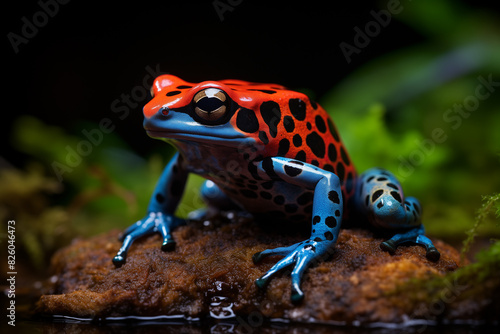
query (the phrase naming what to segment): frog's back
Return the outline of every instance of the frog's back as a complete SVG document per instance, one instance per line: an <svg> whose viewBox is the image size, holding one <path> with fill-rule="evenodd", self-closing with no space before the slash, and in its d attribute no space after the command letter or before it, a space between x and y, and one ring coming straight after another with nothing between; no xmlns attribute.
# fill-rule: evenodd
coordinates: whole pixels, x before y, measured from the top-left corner
<svg viewBox="0 0 500 334"><path fill-rule="evenodd" d="M327 113L319 104L311 100L303 93L288 90L282 86L271 84L259 84L233 80L220 81L240 96L239 104L246 109L243 115L239 114L232 119L235 128L249 135L253 136L258 144L259 152L265 157L282 156L311 164L336 174L340 179L345 200L349 200L354 194L355 189L356 170L341 140L336 127ZM244 99L245 95L252 96L252 99Z"/></svg>

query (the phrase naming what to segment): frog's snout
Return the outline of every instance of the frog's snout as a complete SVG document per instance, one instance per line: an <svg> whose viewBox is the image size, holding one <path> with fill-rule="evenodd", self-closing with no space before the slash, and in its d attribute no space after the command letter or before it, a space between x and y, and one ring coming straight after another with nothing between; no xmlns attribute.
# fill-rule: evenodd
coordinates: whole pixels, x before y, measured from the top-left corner
<svg viewBox="0 0 500 334"><path fill-rule="evenodd" d="M143 112L145 119L158 120L164 120L166 116L170 115L171 110L169 107L165 106L160 107L155 111L156 108L147 109L148 106L145 106Z"/></svg>
<svg viewBox="0 0 500 334"><path fill-rule="evenodd" d="M146 131L151 132L163 132L165 129L165 124L164 122L168 119L172 117L171 109L167 107L163 106L164 107L160 107L155 113L148 117L144 112L145 117L144 118L143 126Z"/></svg>

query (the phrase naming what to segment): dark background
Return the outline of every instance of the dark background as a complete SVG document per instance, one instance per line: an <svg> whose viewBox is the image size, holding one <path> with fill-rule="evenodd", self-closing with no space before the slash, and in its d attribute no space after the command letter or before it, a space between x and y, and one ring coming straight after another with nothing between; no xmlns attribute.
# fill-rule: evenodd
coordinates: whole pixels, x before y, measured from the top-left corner
<svg viewBox="0 0 500 334"><path fill-rule="evenodd" d="M400 0L404 9L418 3L422 6L404 12L405 18L394 15L389 25L385 27L348 63L339 46L342 42L353 44L356 26L362 29L374 18L370 12L385 9L390 1L285 1L219 0L219 3L238 3L220 19L212 1L106 1L96 2L73 0L57 7L57 12L15 53L8 39L10 33L21 35L25 19L33 23L33 16L42 11L39 0L5 2L2 7L4 30L4 90L0 124L0 172L16 170L14 174L0 173L0 210L0 216L20 221L17 233L19 251L18 264L34 275L23 275L23 279L36 280L47 269L51 254L77 236L87 236L118 228L122 229L143 216L150 195L163 165L155 157L160 151L165 162L172 147L148 137L142 127L142 106L148 98L129 109L130 114L122 120L111 105L141 85L149 67L194 82L229 78L282 84L292 89L305 90L331 112L332 100L344 99L334 118L357 166L399 166L398 155L407 159L420 149L410 137L414 133L418 141L427 140L434 129L443 127L450 139L425 158L405 184L408 193L421 199L425 207L424 219L429 236L444 237L460 249L466 231L472 227L484 195L498 193L499 140L498 131L498 90L480 105L456 132L442 119L443 113L455 103L463 103L478 85L477 77L492 75L496 83L500 80L499 62L465 58L465 64L481 64L463 75L437 85L432 80L447 75L457 69L448 63L434 71L435 60L476 42L485 49L484 59L500 59L499 50L489 39L499 41L498 15L481 20L483 13L497 12L492 1L452 0ZM71 173L64 174L64 187L44 187L56 177L51 162L67 163L64 148L82 142L82 129L96 129L99 122L107 117L115 126L114 133L106 136L104 145L95 145L96 153L89 156ZM370 115L371 103L380 103L388 108L384 119L405 127L387 127ZM497 221L485 228L477 249L489 247L491 237L499 238L498 225ZM18 120L24 115L30 115L44 123L39 134ZM398 93L414 98L391 108L382 94L399 97ZM364 76L332 94L332 90L356 75L364 70ZM193 194L182 209L186 213L198 207ZM135 166L121 150L146 158ZM40 160L44 172L39 174L28 167L33 160ZM407 69L425 54L429 63ZM428 69L424 79L411 86L413 77ZM369 66L378 67L376 72L366 71ZM405 73L390 72L404 67ZM102 174L92 173L97 165ZM126 144L114 145L117 138ZM450 8L459 9L450 16ZM42 4L56 0L41 0Z"/></svg>
<svg viewBox="0 0 500 334"><path fill-rule="evenodd" d="M423 37L417 32L395 19L357 55L353 55L352 62L348 64L339 47L340 42L353 43L355 25L361 28L373 18L369 11L387 7L387 1L342 2L338 3L307 1L242 1L230 11L224 11L222 22L212 0L207 1L105 2L72 1L59 7L57 11L28 43L19 46L19 53L15 53L7 37L10 32L21 34L23 16L32 22L34 14L42 9L36 1L10 2L4 5L4 42L7 59L4 63L7 75L5 101L1 124L2 156L14 166L22 165L25 156L13 149L11 126L13 120L23 114L32 114L46 123L64 127L70 132L82 120L97 122L106 116L116 121L116 116L111 110L111 103L124 93L129 94L132 88L142 84L146 66L159 67L162 72L171 73L193 82L214 79L231 78L264 82L276 82L295 89L307 88L318 101L337 82L371 59L406 46L423 42ZM147 153L147 149L163 144L149 139L142 130L142 114L140 105L115 129L135 151ZM487 2L474 2L474 6L488 8ZM407 1L400 1L403 8Z"/></svg>
<svg viewBox="0 0 500 334"><path fill-rule="evenodd" d="M396 172L401 165L399 157L406 159L423 150L418 144L429 140L433 130L442 127L449 139L436 147L433 153L421 154L423 161L414 166L415 172L404 185L406 193L421 199L425 208L424 219L428 235L443 238L460 249L467 232L472 227L485 195L498 193L499 144L498 90L480 105L456 132L442 117L456 103L462 103L476 91L479 76L500 82L499 13L491 1L453 0L400 0L404 13L397 15L348 63L339 45L343 42L354 45L355 27L365 30L365 25L374 20L372 11L378 12L395 0L369 1L309 1L217 0L222 4L238 3L220 17L212 1L106 1L96 2L73 0L54 8L55 0L5 2L2 8L4 28L4 90L0 124L0 216L18 220L21 226L17 231L20 248L18 263L27 272L36 268L39 274L28 279L45 276L51 254L77 236L89 236L116 228L122 229L142 217L161 169L173 149L163 142L149 138L143 129L142 107L149 97L128 110L128 116L114 112L113 103L142 85L149 68L176 75L190 82L224 79L238 79L260 82L272 82L306 92L335 115L334 119L359 171L378 165ZM105 136L103 145L93 145L94 152L64 176L64 183L58 184L53 162L68 163L65 147L74 148L83 141L82 129L95 130L102 119L110 119L115 127L113 133ZM41 4L50 4L55 13L16 53L9 41L9 34L21 35L25 22L42 12ZM195 180L178 213L182 216L202 205ZM498 225L484 225L476 249L488 248L492 237L499 238ZM449 54L475 45L481 47L479 53L470 52L454 64L437 61L450 59ZM374 102L386 107L383 122L373 116ZM44 123L38 129L27 121L24 114ZM455 76L450 75L471 64L476 66ZM33 161L40 161L42 173L31 167Z"/></svg>

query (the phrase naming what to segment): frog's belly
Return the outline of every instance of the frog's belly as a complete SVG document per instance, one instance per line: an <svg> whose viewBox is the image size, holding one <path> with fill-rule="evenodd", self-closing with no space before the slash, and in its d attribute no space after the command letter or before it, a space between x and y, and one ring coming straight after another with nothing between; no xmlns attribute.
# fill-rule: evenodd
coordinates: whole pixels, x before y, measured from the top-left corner
<svg viewBox="0 0 500 334"><path fill-rule="evenodd" d="M277 181L237 180L226 185L218 185L227 194L230 199L247 212L259 216L263 216L272 220L289 220L299 222L310 222L313 204L313 192L285 182Z"/></svg>

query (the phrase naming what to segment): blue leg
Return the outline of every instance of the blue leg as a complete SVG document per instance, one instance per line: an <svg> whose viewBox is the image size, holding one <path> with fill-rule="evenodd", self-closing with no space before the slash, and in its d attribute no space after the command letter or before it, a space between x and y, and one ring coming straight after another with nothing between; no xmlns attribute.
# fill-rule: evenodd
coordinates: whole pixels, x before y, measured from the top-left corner
<svg viewBox="0 0 500 334"><path fill-rule="evenodd" d="M356 193L356 205L359 211L363 212L366 216L371 224L379 228L392 229L399 231L392 238L380 244L382 249L393 253L400 244L407 243L413 243L421 245L425 247L427 252L426 254L427 258L433 261L437 261L440 255L430 239L426 237L423 225L421 223L421 214L422 210L419 201L413 197L407 197L405 200L401 185L393 174L385 170L377 168L373 168L360 175Z"/></svg>
<svg viewBox="0 0 500 334"><path fill-rule="evenodd" d="M264 275L256 280L256 285L261 288L265 286L271 277L279 271L294 264L291 274L292 284L291 300L296 303L304 299L304 294L300 287L302 275L311 264L321 261L330 255L337 240L343 211L343 202L340 181L338 177L332 173L302 162L287 158L276 157L264 159L258 166L260 176L271 178L277 182L285 182L296 185L302 189L314 191L313 203L312 230L310 238L304 241L291 246L265 250L254 255L253 259L256 263L265 257L273 255L286 256L279 261Z"/></svg>
<svg viewBox="0 0 500 334"><path fill-rule="evenodd" d="M121 247L112 261L116 267L120 267L126 262L127 252L134 241L140 237L155 233L161 233L163 240L161 248L165 251L175 248L175 242L170 234L173 228L182 224L183 220L173 216L182 195L187 178L187 174L182 165L182 158L177 153L165 168L152 196L148 208L148 213L145 217L126 229L120 239L123 242Z"/></svg>

